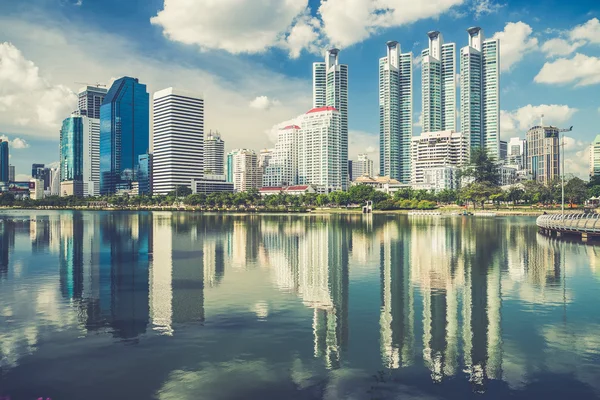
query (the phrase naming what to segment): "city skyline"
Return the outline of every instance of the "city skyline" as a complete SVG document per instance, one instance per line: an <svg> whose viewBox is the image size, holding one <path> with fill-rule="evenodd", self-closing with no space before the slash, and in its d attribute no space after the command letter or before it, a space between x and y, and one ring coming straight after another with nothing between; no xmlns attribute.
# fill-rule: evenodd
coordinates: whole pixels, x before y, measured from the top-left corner
<svg viewBox="0 0 600 400"><path fill-rule="evenodd" d="M598 23L594 16L594 3L582 2L563 20L552 26L555 32L547 31L548 19L536 20L533 6L514 1L475 17L475 11L458 1L455 7L442 6L435 12L424 13L422 19L413 18L409 27L404 21L390 23L389 27L361 37L349 34L348 40L328 36L319 45L292 55L274 46L266 45L263 50L246 50L243 42L238 49L223 45L207 44L200 55L195 46L180 46L167 39L157 39L164 27L156 18L152 24L148 22L164 4L159 1L155 10L129 10L131 24L153 32L158 57L147 55L142 49L132 52L117 68L111 60L103 58L103 48L94 55L82 48L76 39L66 36L63 45L32 41L25 28L31 26L31 18L14 18L22 15L19 6L3 5L2 9L7 11L0 32L4 41L2 56L16 60L16 64L31 62L38 69L36 78L45 82L40 90L55 93L57 98L77 102L75 93L81 86L77 81L110 85L112 78L131 74L147 84L150 93L169 86L179 87L195 71L203 72L197 78L189 79L189 86L206 94L212 115L207 118L206 129L218 129L227 140L228 150L237 147L258 149L272 146L267 133L273 125L306 111L310 95L311 70L308 64L321 59L321 50L338 43L343 53L343 62L349 65L349 79L353 82L349 88L349 159L368 149L373 160L378 161L377 108L377 72L373 66L381 55L381 48L388 40L397 40L403 44L403 51L411 51L416 55L426 46L427 32L434 30L443 32L445 41L461 48L466 44L465 29L474 25L484 27L488 38L498 37L510 46L501 46L502 69L501 108L502 127L513 132L503 140L518 133L522 137L543 112L549 125L576 125L567 150L567 171L587 176L587 158L581 154L597 134L593 121L597 116L598 106L590 96L596 86L593 73L568 80L560 74L548 75L558 60L573 61L577 52L592 64L599 53L592 33ZM0 132L12 141L11 164L17 166L17 175L27 174L27 164L34 162L52 163L58 160L44 149L58 144L54 114L61 107L55 99L46 97L48 119L35 115L24 125L16 124L18 112L11 109L0 112ZM85 2L79 7L63 5L55 10L48 9L39 3L41 11L64 23L64 27L48 26L59 37L65 36L66 26L78 31L76 23L65 16L71 13L90 19L93 5ZM64 56L68 45L79 55L66 72L57 70L55 59L41 51L40 44L49 48L55 55ZM123 27L108 33L92 24L91 30L123 45L141 43ZM421 68L415 66L413 121L419 126L421 87ZM245 62L246 83L238 86L235 94L226 87L239 82L239 73L232 69ZM115 19L112 13L99 13L97 19L109 23ZM310 1L312 16L323 6L317 1ZM165 65L159 56L170 53L174 62ZM75 107L65 107L59 114L63 120ZM198 61L212 55L213 60L200 68ZM189 68L178 67L178 61L191 64ZM558 46L565 43L571 47L561 52ZM229 66L217 72L216 64ZM420 127L415 125L414 134L418 135ZM182 74L165 73L174 69ZM224 118L228 113L236 118ZM118 52L124 47L116 46Z"/></svg>

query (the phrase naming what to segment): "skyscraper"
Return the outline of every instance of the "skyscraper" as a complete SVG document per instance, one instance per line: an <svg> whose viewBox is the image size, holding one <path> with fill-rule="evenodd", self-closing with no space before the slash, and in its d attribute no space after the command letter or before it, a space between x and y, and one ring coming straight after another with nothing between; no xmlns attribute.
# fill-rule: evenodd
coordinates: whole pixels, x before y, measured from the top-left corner
<svg viewBox="0 0 600 400"><path fill-rule="evenodd" d="M534 126L526 133L527 147L527 165L533 180L543 183L547 183L560 176L560 134L558 128L550 126Z"/></svg>
<svg viewBox="0 0 600 400"><path fill-rule="evenodd" d="M380 175L390 177L406 183L410 182L411 171L410 162L410 156L411 140L413 132L412 113L413 108L412 95L412 53L402 54L399 42L392 41L387 43L387 56L380 59L379 64L379 95L380 139ZM358 175L352 173L355 179L362 174Z"/></svg>
<svg viewBox="0 0 600 400"><path fill-rule="evenodd" d="M41 176L42 176L45 165L45 164L34 163L33 165L32 163L32 170L31 174L33 179L37 179Z"/></svg>
<svg viewBox="0 0 600 400"><path fill-rule="evenodd" d="M258 189L261 185L261 176L260 169L258 166L258 159L256 154L253 150L243 149L237 149L227 154L228 160L228 175L229 181L234 183L234 190L237 192L244 192L253 189Z"/></svg>
<svg viewBox="0 0 600 400"><path fill-rule="evenodd" d="M138 191L139 195L152 195L153 191L153 154L143 154L138 157L138 170L137 174L138 180Z"/></svg>
<svg viewBox="0 0 600 400"><path fill-rule="evenodd" d="M140 155L147 154L149 147L149 96L146 90L146 85L139 83L138 78L124 77L115 81L108 92L101 107L100 118L100 191L102 195L111 194L121 190L131 190L132 183L136 180L135 173L138 168L138 160Z"/></svg>
<svg viewBox="0 0 600 400"><path fill-rule="evenodd" d="M300 127L296 125L289 125L278 131L278 138L272 158L263 175L263 187L280 187L293 185L298 182L298 144Z"/></svg>
<svg viewBox="0 0 600 400"><path fill-rule="evenodd" d="M213 133L211 130L204 140L204 174L213 175L225 175L224 166L224 142L218 132Z"/></svg>
<svg viewBox="0 0 600 400"><path fill-rule="evenodd" d="M499 98L500 44L498 39L492 39L484 40L484 35L482 29L478 27L468 28L469 40L469 45L461 49L461 76L460 80L461 100L461 131L468 136L471 149L484 148L490 156L498 160L500 156L500 103Z"/></svg>
<svg viewBox="0 0 600 400"><path fill-rule="evenodd" d="M0 182L9 182L9 150L8 141L0 139Z"/></svg>
<svg viewBox="0 0 600 400"><path fill-rule="evenodd" d="M339 49L330 49L325 56L325 62L318 62L313 64L313 109L328 106L333 107L340 112L340 149L339 168L343 177L341 189L346 191L348 183L348 109L348 65L339 64L338 54L339 56Z"/></svg>
<svg viewBox="0 0 600 400"><path fill-rule="evenodd" d="M340 140L342 120L341 113L333 107L329 106L312 109L302 117L298 148L298 184L316 185L318 191L325 193L343 189L343 183L349 178L342 170L342 164L347 169L347 161L341 162L342 153Z"/></svg>
<svg viewBox="0 0 600 400"><path fill-rule="evenodd" d="M446 130L456 130L456 43L444 43L442 34L437 31L432 31L428 33L429 39L429 48L422 51L422 104L423 132L434 132Z"/></svg>
<svg viewBox="0 0 600 400"><path fill-rule="evenodd" d="M600 176L600 135L597 135L591 145L590 150L590 177L595 176Z"/></svg>
<svg viewBox="0 0 600 400"><path fill-rule="evenodd" d="M60 133L60 170L61 182L70 181L83 181L83 129L82 117L76 116L72 116L67 118L63 121Z"/></svg>
<svg viewBox="0 0 600 400"><path fill-rule="evenodd" d="M353 161L352 168L352 178L356 179L364 175L371 177L375 176L374 175L373 160L369 159L368 154L358 154L358 159ZM388 176L387 174L382 176Z"/></svg>
<svg viewBox="0 0 600 400"><path fill-rule="evenodd" d="M15 166L11 165L9 165L9 181L11 182L15 181Z"/></svg>
<svg viewBox="0 0 600 400"><path fill-rule="evenodd" d="M166 194L175 190L177 186L191 187L192 179L202 179L204 171L204 101L200 95L172 88L168 88L155 93L153 97L154 101L153 108L154 131L153 140L154 147L153 160L153 190L155 194Z"/></svg>
<svg viewBox="0 0 600 400"><path fill-rule="evenodd" d="M86 116L90 118L96 119L100 119L100 108L107 93L107 89L95 86L86 86L81 88L78 94L79 101L78 104L79 110L82 116Z"/></svg>

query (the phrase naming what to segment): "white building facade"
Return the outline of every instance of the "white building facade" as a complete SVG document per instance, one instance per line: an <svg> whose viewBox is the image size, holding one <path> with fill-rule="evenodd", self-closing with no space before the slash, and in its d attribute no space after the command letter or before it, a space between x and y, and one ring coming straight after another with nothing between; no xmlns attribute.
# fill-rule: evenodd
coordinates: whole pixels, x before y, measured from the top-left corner
<svg viewBox="0 0 600 400"><path fill-rule="evenodd" d="M398 42L392 41L387 43L387 55L379 60L379 106L380 128L380 175L389 177L405 182L410 182L411 166L410 150L413 131L413 92L412 88L413 72L413 53L402 53ZM354 179L363 174L357 175L353 171L352 175Z"/></svg>
<svg viewBox="0 0 600 400"><path fill-rule="evenodd" d="M315 108L307 112L302 118L298 149L298 179L300 185L314 185L319 193L324 193L344 189L343 183L347 180L347 175L342 168L342 164L347 165L347 162L341 163L342 155L341 142L339 138L341 134L342 116L340 112L333 107L328 106Z"/></svg>
<svg viewBox="0 0 600 400"><path fill-rule="evenodd" d="M423 132L433 132L447 130L455 131L457 115L456 107L457 102L456 97L456 43L444 43L442 34L437 31L428 32L429 42L429 48L422 51L422 110Z"/></svg>
<svg viewBox="0 0 600 400"><path fill-rule="evenodd" d="M191 187L192 179L202 179L204 171L204 101L200 95L172 88L168 88L155 93L153 97L153 119L154 123L153 146L153 193L163 195L175 190L179 186Z"/></svg>
<svg viewBox="0 0 600 400"><path fill-rule="evenodd" d="M468 163L469 157L469 150L468 139L465 134L448 131L441 131L439 132L427 132L413 138L412 143L412 184L417 185L425 183L425 170L434 168L447 167L463 167Z"/></svg>
<svg viewBox="0 0 600 400"><path fill-rule="evenodd" d="M298 140L301 127L297 125L289 125L278 131L278 139L271 159L263 174L263 187L284 187L298 184Z"/></svg>
<svg viewBox="0 0 600 400"><path fill-rule="evenodd" d="M373 160L369 159L368 154L358 154L357 160L353 161L352 168L352 175L354 180L355 180L362 176L374 177L374 165ZM388 176L387 174L383 176Z"/></svg>
<svg viewBox="0 0 600 400"><path fill-rule="evenodd" d="M454 166L443 166L437 167L428 168L423 170L423 182L416 187L419 188L429 190L434 190L435 192L439 192L443 190L455 190L459 188L459 168Z"/></svg>
<svg viewBox="0 0 600 400"><path fill-rule="evenodd" d="M344 177L341 188L346 191L348 184L348 75L348 66L343 64L339 64L339 49L332 49L326 52L325 58L325 62L313 63L313 109L329 106L334 108L340 112L340 125L339 146L341 153L339 169Z"/></svg>
<svg viewBox="0 0 600 400"><path fill-rule="evenodd" d="M461 49L460 58L461 70L460 81L461 103L461 130L469 139L471 149L483 148L496 160L500 160L500 103L499 92L500 70L500 44L498 39L484 39L483 30L478 27L468 28L469 40L469 45Z"/></svg>
<svg viewBox="0 0 600 400"><path fill-rule="evenodd" d="M600 176L600 135L597 135L591 145L590 150L590 177L595 176Z"/></svg>
<svg viewBox="0 0 600 400"><path fill-rule="evenodd" d="M82 117L83 129L83 196L100 196L100 120L94 118Z"/></svg>
<svg viewBox="0 0 600 400"><path fill-rule="evenodd" d="M204 144L204 174L215 175L225 175L224 160L225 153L224 148L225 144L218 132L213 133L212 131L205 137Z"/></svg>
<svg viewBox="0 0 600 400"><path fill-rule="evenodd" d="M253 150L245 149L236 149L229 153L228 154L228 164L230 164L232 181L235 192L244 192L253 189L259 189L261 186L261 172L258 163L258 158L256 154Z"/></svg>

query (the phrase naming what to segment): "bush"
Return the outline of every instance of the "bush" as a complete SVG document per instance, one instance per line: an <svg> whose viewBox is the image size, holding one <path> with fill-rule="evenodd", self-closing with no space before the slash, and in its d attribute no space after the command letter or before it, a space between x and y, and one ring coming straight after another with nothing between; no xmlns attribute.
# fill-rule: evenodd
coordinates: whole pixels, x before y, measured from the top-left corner
<svg viewBox="0 0 600 400"><path fill-rule="evenodd" d="M381 201L375 205L375 209L380 210L395 210L399 209L397 203L392 200L384 200L382 201Z"/></svg>
<svg viewBox="0 0 600 400"><path fill-rule="evenodd" d="M426 200L423 200L418 203L417 208L420 210L428 210L435 209L437 206L438 205L434 202Z"/></svg>

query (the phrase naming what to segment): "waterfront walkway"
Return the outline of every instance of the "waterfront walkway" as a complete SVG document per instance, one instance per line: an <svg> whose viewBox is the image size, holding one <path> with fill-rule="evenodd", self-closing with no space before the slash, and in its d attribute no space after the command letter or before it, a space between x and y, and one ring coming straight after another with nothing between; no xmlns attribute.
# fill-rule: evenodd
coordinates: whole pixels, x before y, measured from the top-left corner
<svg viewBox="0 0 600 400"><path fill-rule="evenodd" d="M582 240L586 241L590 239L600 237L600 214L592 213L575 213L573 214L561 214L543 215L537 218L537 225L542 233L548 235L553 235L557 236L570 235L580 236Z"/></svg>

